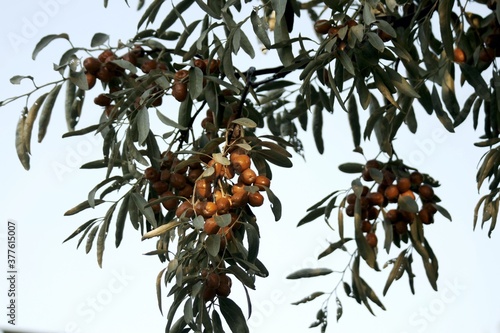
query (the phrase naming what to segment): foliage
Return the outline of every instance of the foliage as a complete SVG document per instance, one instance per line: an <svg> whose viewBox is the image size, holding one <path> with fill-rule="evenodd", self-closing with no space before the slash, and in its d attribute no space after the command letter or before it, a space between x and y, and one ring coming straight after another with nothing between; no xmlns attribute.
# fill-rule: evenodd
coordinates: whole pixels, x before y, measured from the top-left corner
<svg viewBox="0 0 500 333"><path fill-rule="evenodd" d="M276 220L280 220L282 204L271 188L273 166L292 168L290 149L300 156L304 154L297 128L307 131L310 122L318 153L324 152L323 118L326 113L346 112L352 134L354 153L364 154L362 144L375 136L381 150L364 164L345 162L338 169L354 175L349 190L337 189L309 208L298 227L322 217L338 234L338 241L332 243L319 255L318 260L341 249L351 258L340 273L329 268L303 269L288 276L290 280L339 273L341 277L331 292L315 292L294 303L298 305L327 296L311 326L327 330L329 301L334 295L337 321L344 311L337 289L341 284L345 293L372 312L371 302L385 310L383 303L360 274L361 264L379 272L379 246L391 257L394 247L407 246L383 266L392 266L382 295L406 273L413 294L413 255L420 255L431 287L437 289L438 261L424 235L437 213L452 219L434 191L440 183L398 158L395 137L400 129L416 133L418 110L434 115L449 133L471 116L475 130L482 121L484 132L476 146L487 149L476 177L479 190L487 180L490 192L480 199L475 209L474 228L482 211L481 227L489 221L489 237L495 226L499 209L500 155L498 150L500 128L499 95L500 80L495 59L500 53L500 9L494 0L484 2L369 0L307 1L180 0L174 4L160 0L149 3L138 2L143 14L137 25L137 35L111 46L107 33L97 33L91 38L90 47L74 46L66 33L44 36L33 50L33 59L56 39L65 39L70 45L54 66L61 79L38 86L32 76L17 75L9 79L13 85L31 79L34 90L0 102L0 107L24 97L27 101L16 128L16 150L23 167L29 170L33 127L38 118L38 143L43 140L57 101L63 99L68 132L63 137L98 134L103 137L103 158L83 164L81 169L103 169L103 180L89 191L87 198L64 214L70 216L99 205L108 206L104 215L81 224L65 241L79 236L77 247L84 243L87 254L95 244L98 264L102 266L105 243L113 223L115 246L119 247L127 221L146 239L157 239L156 248L149 252L168 264L159 272L156 283L160 312L165 286L173 302L168 311L166 332L202 331L223 332L222 317L233 333L249 331L240 304L229 297L233 280L240 282L246 290L256 288L256 277L266 277L269 271L259 259L260 231L252 207L260 206L267 196ZM270 68L241 68L239 60L243 53L253 59L258 51L251 41L255 36L269 56L276 55L281 65ZM93 102L103 108L99 123L77 130L89 90L103 88ZM474 92L461 104L455 91L456 85L473 87ZM176 120L161 111L166 100L179 106ZM297 22L310 24L311 32L307 37ZM247 291L249 313L252 303ZM29 106L32 95L37 99Z"/></svg>

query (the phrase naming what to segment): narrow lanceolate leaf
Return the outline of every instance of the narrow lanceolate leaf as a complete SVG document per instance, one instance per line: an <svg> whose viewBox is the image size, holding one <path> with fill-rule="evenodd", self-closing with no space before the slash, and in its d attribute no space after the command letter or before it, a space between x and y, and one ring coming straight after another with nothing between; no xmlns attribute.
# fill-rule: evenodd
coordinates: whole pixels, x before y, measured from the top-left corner
<svg viewBox="0 0 500 333"><path fill-rule="evenodd" d="M91 206L88 200L87 200L70 209L64 213L64 216L70 216L78 213L86 209L91 208ZM105 201L101 199L97 199L94 201L94 205L92 207L93 208L98 205L104 203Z"/></svg>
<svg viewBox="0 0 500 333"><path fill-rule="evenodd" d="M73 102L75 101L76 93L76 87L75 82L74 84L72 80L67 80L66 85L65 106L65 114L67 127L68 131L73 131L74 127L72 119L72 110Z"/></svg>
<svg viewBox="0 0 500 333"><path fill-rule="evenodd" d="M385 296L388 290L392 283L401 273L404 269L406 260L405 256L406 254L406 249L399 254L399 255L393 265L393 267L389 275L383 290L383 296Z"/></svg>
<svg viewBox="0 0 500 333"><path fill-rule="evenodd" d="M464 76L468 83L472 86L479 97L486 101L490 101L490 93L488 85L484 79L481 72L477 68L467 64L463 63L464 64L460 64L460 68ZM452 0L447 0L450 1Z"/></svg>
<svg viewBox="0 0 500 333"><path fill-rule="evenodd" d="M42 141L45 136L50 119L53 108L62 85L58 84L49 92L47 97L43 105L39 120L38 137L38 143L42 142Z"/></svg>
<svg viewBox="0 0 500 333"><path fill-rule="evenodd" d="M163 315L162 306L162 302L161 293L162 295L161 286L162 278L164 273L167 268L168 267L164 267L158 274L156 280L156 289L158 306L161 314Z"/></svg>
<svg viewBox="0 0 500 333"><path fill-rule="evenodd" d="M406 79L401 76L398 72L393 69L389 67L384 68L388 74L394 85L398 90L401 93L410 97L416 98L420 98L420 96L406 80Z"/></svg>
<svg viewBox="0 0 500 333"><path fill-rule="evenodd" d="M290 279L296 279L307 278L325 275L331 274L333 272L331 269L327 268L304 268L306 269L302 269L290 274L285 278Z"/></svg>
<svg viewBox="0 0 500 333"><path fill-rule="evenodd" d="M104 254L105 245L105 241L109 229L109 225L114 211L116 207L117 203L114 203L108 210L106 214L105 215L103 223L101 225L98 236L97 241L97 258L98 264L102 269L103 252Z"/></svg>
<svg viewBox="0 0 500 333"><path fill-rule="evenodd" d="M322 135L323 119L322 107L317 104L314 108L313 115L313 136L319 153L323 155L324 149L324 144Z"/></svg>
<svg viewBox="0 0 500 333"><path fill-rule="evenodd" d="M264 46L269 49L271 45L271 42L267 33L267 30L265 29L263 20L259 17L256 11L252 11L251 16L251 21L253 29L257 37Z"/></svg>
<svg viewBox="0 0 500 333"><path fill-rule="evenodd" d="M185 0L181 1L176 5L174 9L170 10L169 13L165 18L158 29L157 33L160 34L164 32L172 26L177 20L179 16L178 15L182 14L186 9L190 8L192 4L195 0Z"/></svg>
<svg viewBox="0 0 500 333"><path fill-rule="evenodd" d="M433 86L432 95L432 101L436 115L446 130L447 130L452 133L454 132L453 122L443 108L441 102L439 95L437 91L436 86Z"/></svg>
<svg viewBox="0 0 500 333"><path fill-rule="evenodd" d="M115 238L115 247L119 247L120 244L123 237L123 234L125 222L128 212L128 207L130 199L130 195L127 194L123 199L119 210L118 213L116 221Z"/></svg>
<svg viewBox="0 0 500 333"><path fill-rule="evenodd" d="M25 140L23 139L25 138L24 131L26 119L25 115L23 114L18 121L15 134L15 145L17 154L20 161L23 166L26 170L30 170L30 158Z"/></svg>
<svg viewBox="0 0 500 333"><path fill-rule="evenodd" d="M69 240L73 238L77 235L81 233L82 231L87 230L97 221L97 218L93 218L95 219L92 219L79 226L71 235L66 238L63 242L64 243Z"/></svg>
<svg viewBox="0 0 500 333"><path fill-rule="evenodd" d="M143 240L159 236L175 228L181 224L181 222L177 221L171 221L156 228L148 232L142 236L141 240Z"/></svg>
<svg viewBox="0 0 500 333"><path fill-rule="evenodd" d="M355 148L359 148L361 141L361 130L360 126L358 110L356 100L353 94L349 97L348 104L348 117L351 130L354 144Z"/></svg>
<svg viewBox="0 0 500 333"><path fill-rule="evenodd" d="M89 253L92 247L93 243L94 240L98 230L99 230L99 225L95 225L89 233L87 237L86 246L85 250L87 254Z"/></svg>
<svg viewBox="0 0 500 333"><path fill-rule="evenodd" d="M59 34L54 34L48 35L42 38L36 45L32 54L32 59L35 60L39 52L43 49L54 40L62 38L68 40L69 42L69 37L67 33L63 33Z"/></svg>
<svg viewBox="0 0 500 333"><path fill-rule="evenodd" d="M454 56L453 36L451 27L450 26L451 20L451 16L454 0L440 0L438 5L439 21L440 27L441 37L446 55L451 60L453 60Z"/></svg>
<svg viewBox="0 0 500 333"><path fill-rule="evenodd" d="M292 305L296 305L309 302L315 299L320 296L324 295L326 293L322 292L313 292L313 293L306 297L298 301L291 303Z"/></svg>
<svg viewBox="0 0 500 333"><path fill-rule="evenodd" d="M336 250L343 247L344 244L349 241L353 239L351 238L345 238L330 244L327 249L326 249L321 253L318 256L318 260L332 253Z"/></svg>
<svg viewBox="0 0 500 333"><path fill-rule="evenodd" d="M152 207L148 206L148 203L143 196L138 193L134 192L132 194L132 198L136 206L139 210L146 218L151 225L156 229L157 223ZM145 239L144 237L147 235L143 235L143 239Z"/></svg>
<svg viewBox="0 0 500 333"><path fill-rule="evenodd" d="M337 312L336 317L337 322L341 317L343 313L343 308L341 303L338 297L336 297Z"/></svg>
<svg viewBox="0 0 500 333"><path fill-rule="evenodd" d="M233 301L231 299L227 298L220 297L219 300L220 310L229 327L233 333L249 333L249 329L244 315L242 311L238 305Z"/></svg>

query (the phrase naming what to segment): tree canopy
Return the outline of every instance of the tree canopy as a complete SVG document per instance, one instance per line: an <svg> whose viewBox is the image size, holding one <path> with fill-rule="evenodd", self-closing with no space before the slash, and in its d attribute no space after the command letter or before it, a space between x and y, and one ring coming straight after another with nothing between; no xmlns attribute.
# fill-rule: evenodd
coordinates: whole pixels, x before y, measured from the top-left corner
<svg viewBox="0 0 500 333"><path fill-rule="evenodd" d="M339 283L331 293L316 292L297 301L296 305L324 298L312 327L325 331L332 312L338 321L343 315L342 297L350 297L373 313L373 306L385 309L379 295L385 295L394 282L405 275L414 294L414 258L420 258L431 287L437 290L438 260L424 234L432 229L435 213L452 220L439 191L440 182L397 155L403 149L395 139L401 131L417 132L417 113L424 112L433 117L450 133L472 116L473 127L485 131L474 145L486 150L476 176L478 190L487 185L489 191L476 204L472 225L486 226L490 237L496 225L499 206L498 185L500 181L498 79L496 58L500 53L500 10L495 1L477 2L444 0L400 1L298 1L184 0L173 3L161 0L151 2L139 1L138 10L145 12L137 23L137 33L112 46L108 33L96 32L91 39L90 47L74 45L68 33L45 35L32 52L33 60L56 40L66 40L69 46L55 61L54 68L61 78L41 85L30 75L13 76L9 82L33 81L33 90L0 102L1 107L23 98L27 101L16 126L16 151L23 168L30 169L32 133L37 126L37 142L43 141L57 101L63 100L67 130L63 138L97 134L103 136L102 159L84 162L82 169L101 169L103 177L78 204L64 213L70 217L92 207L104 208L104 215L92 218L78 227L65 241L76 241L88 253L94 248L101 267L107 242L119 247L126 227L138 230L143 240L156 239L156 248L148 252L165 264L156 279L159 310L165 297L174 299L167 313L166 332L202 331L221 332L226 325L233 332L249 332L243 304L251 311L251 289L270 272L259 258L260 230L255 208L269 202L275 220L279 220L287 204L279 200L279 190L271 185L276 168L293 168L293 158L305 157L299 130L311 131L319 155L333 142L326 140L323 116L342 112L352 135L353 154L362 154L366 163L345 162L337 167L353 179L347 191L343 185L317 200L297 222L299 227L322 219L338 237L318 256L318 260L340 250L349 258ZM383 291L374 291L359 272L362 265L380 272L382 262L391 267ZM312 278L334 273L332 268L304 268L289 275L288 279ZM97 106L103 109L98 123L84 128L77 127L87 108ZM232 283L240 282L247 292L247 300L230 298ZM273 59L269 64L251 62L259 52ZM364 146L370 140L378 143L378 151L364 151ZM473 91L465 98L458 97L466 86ZM93 101L88 100L89 93L98 91Z"/></svg>

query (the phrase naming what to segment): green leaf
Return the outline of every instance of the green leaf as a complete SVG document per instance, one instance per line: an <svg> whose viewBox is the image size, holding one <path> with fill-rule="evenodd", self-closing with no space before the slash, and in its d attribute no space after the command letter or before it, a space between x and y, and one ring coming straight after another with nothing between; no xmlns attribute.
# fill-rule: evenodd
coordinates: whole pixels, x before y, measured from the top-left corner
<svg viewBox="0 0 500 333"><path fill-rule="evenodd" d="M157 228L157 222L152 208L148 206L148 202L145 200L143 196L136 192L132 192L132 198L140 212L142 213L155 229L154 229L150 232L153 233L158 229L161 228L167 228L165 224ZM146 239L154 236L149 236L152 234L148 233L142 237L142 239ZM145 236L147 235L148 237Z"/></svg>
<svg viewBox="0 0 500 333"><path fill-rule="evenodd" d="M368 38L369 43L377 50L382 53L385 49L385 44L381 38L375 33L370 31L366 33L366 35Z"/></svg>
<svg viewBox="0 0 500 333"><path fill-rule="evenodd" d="M489 88L483 77L481 73L477 68L472 66L465 63L461 63L460 66L461 71L468 83L472 86L479 97L486 101L490 101L490 93ZM446 1L452 1L448 0Z"/></svg>
<svg viewBox="0 0 500 333"><path fill-rule="evenodd" d="M164 267L158 274L156 280L156 287L157 301L160 312L163 316L162 305L162 300L161 293L162 295L161 284L163 275L167 267Z"/></svg>
<svg viewBox="0 0 500 333"><path fill-rule="evenodd" d="M50 91L46 99L45 99L39 120L38 137L38 143L42 142L42 141L45 136L49 122L50 122L51 114L58 95L61 88L62 84L58 84Z"/></svg>
<svg viewBox="0 0 500 333"><path fill-rule="evenodd" d="M275 221L279 221L281 217L282 213L282 207L281 203L279 199L273 192L270 188L266 187L264 187L267 195L271 204L271 208L275 218Z"/></svg>
<svg viewBox="0 0 500 333"><path fill-rule="evenodd" d="M16 75L10 78L11 85L12 84L20 84L20 82L24 79L30 79L32 82L34 78L32 76L28 76Z"/></svg>
<svg viewBox="0 0 500 333"><path fill-rule="evenodd" d="M193 100L199 97L202 92L203 92L203 73L201 69L196 67L191 67L189 71L189 79L188 86L190 95Z"/></svg>
<svg viewBox="0 0 500 333"><path fill-rule="evenodd" d="M122 181L124 177L118 176L115 176L105 179L99 183L89 192L87 201L90 207L93 208L95 207L95 202L97 201L95 198L96 192L103 186L111 182L116 181Z"/></svg>
<svg viewBox="0 0 500 333"><path fill-rule="evenodd" d="M333 272L331 269L327 268L305 268L297 271L288 275L286 278L289 279L296 279L307 278L325 275L331 274Z"/></svg>
<svg viewBox="0 0 500 333"><path fill-rule="evenodd" d="M93 240L94 240L98 230L99 230L99 225L96 225L89 233L87 237L86 245L86 249L85 250L87 254L89 253L91 249L93 244Z"/></svg>
<svg viewBox="0 0 500 333"><path fill-rule="evenodd" d="M205 242L207 253L212 256L215 257L218 255L220 248L221 239L221 235L217 234L213 235L208 235Z"/></svg>
<svg viewBox="0 0 500 333"><path fill-rule="evenodd" d="M233 120L232 123L233 123L246 127L252 129L257 127L257 124L251 119L243 117Z"/></svg>
<svg viewBox="0 0 500 333"><path fill-rule="evenodd" d="M106 43L109 39L109 35L108 35L104 33L95 33L91 40L91 42L90 44L92 48L100 46Z"/></svg>
<svg viewBox="0 0 500 333"><path fill-rule="evenodd" d="M361 128L360 126L358 110L356 100L353 94L349 97L348 104L348 117L349 123L351 130L352 135L355 148L356 148L360 147L361 139Z"/></svg>
<svg viewBox="0 0 500 333"><path fill-rule="evenodd" d="M344 163L339 165L338 167L341 172L352 174L358 174L362 172L364 168L364 165L359 163L347 162L349 163Z"/></svg>
<svg viewBox="0 0 500 333"><path fill-rule="evenodd" d="M315 299L320 296L324 295L326 293L322 292L313 292L313 293L306 297L298 301L291 303L293 305L297 305L309 302Z"/></svg>
<svg viewBox="0 0 500 333"><path fill-rule="evenodd" d="M311 211L298 222L297 227L298 227L305 224L310 222L325 214L325 209L324 207L320 207Z"/></svg>
<svg viewBox="0 0 500 333"><path fill-rule="evenodd" d="M259 150L252 151L254 152L253 153L260 155L266 160L269 162L281 167L284 167L289 168L293 166L293 164L291 160L287 157L275 151L268 149L263 149Z"/></svg>
<svg viewBox="0 0 500 333"><path fill-rule="evenodd" d="M327 249L326 249L318 255L318 260L332 253L336 250L343 247L344 244L349 241L353 239L351 238L345 238L330 244Z"/></svg>
<svg viewBox="0 0 500 333"><path fill-rule="evenodd" d="M341 303L338 297L336 297L337 312L336 317L337 322L341 317L343 313L343 308Z"/></svg>
<svg viewBox="0 0 500 333"><path fill-rule="evenodd" d="M312 127L315 143L319 153L323 155L324 149L324 144L322 134L323 121L322 112L322 107L318 104L316 104L314 108L313 115L313 127Z"/></svg>
<svg viewBox="0 0 500 333"><path fill-rule="evenodd" d="M26 118L24 114L20 116L17 124L15 134L15 146L18 157L25 170L30 170L30 157L27 144L25 140L26 136L24 132Z"/></svg>
<svg viewBox="0 0 500 333"><path fill-rule="evenodd" d="M163 124L182 130L187 130L187 127L182 126L177 123L161 113L157 108L156 113L159 119Z"/></svg>
<svg viewBox="0 0 500 333"><path fill-rule="evenodd" d="M249 329L245 318L239 306L233 301L229 298L224 298L222 296L219 300L220 310L227 323L229 327L233 333L249 333Z"/></svg>
<svg viewBox="0 0 500 333"><path fill-rule="evenodd" d="M76 206L70 209L64 213L64 216L70 216L78 213L84 210L89 208L93 208L96 206L101 204L105 202L105 201L100 199L96 199L93 203L95 205L91 206L88 200L84 201Z"/></svg>
<svg viewBox="0 0 500 333"><path fill-rule="evenodd" d="M116 221L115 238L115 244L116 248L118 248L120 244L123 237L123 234L126 217L127 217L130 195L126 194L124 197L118 213Z"/></svg>
<svg viewBox="0 0 500 333"><path fill-rule="evenodd" d="M94 218L86 222L77 228L71 235L66 238L63 242L64 243L69 240L73 238L77 235L81 233L81 232L90 228L97 220L97 218Z"/></svg>
<svg viewBox="0 0 500 333"><path fill-rule="evenodd" d="M104 254L105 244L105 240L107 236L111 219L114 211L116 207L117 203L114 203L108 210L105 215L103 223L101 225L98 236L97 241L97 252L96 250L97 255L97 259L99 267L102 268L103 252Z"/></svg>
<svg viewBox="0 0 500 333"><path fill-rule="evenodd" d="M449 60L454 60L454 41L451 26L450 28L452 10L454 4L454 0L440 0L439 2L438 9L441 37L445 52Z"/></svg>
<svg viewBox="0 0 500 333"><path fill-rule="evenodd" d="M385 296L392 283L401 273L404 269L406 261L405 255L406 255L407 250L403 250L398 256L396 260L393 265L393 267L389 275L383 290L383 296Z"/></svg>
<svg viewBox="0 0 500 333"><path fill-rule="evenodd" d="M177 20L179 16L177 16L183 13L183 12L189 8L190 8L194 1L195 0L183 0L178 3L172 10L170 10L158 29L157 32L160 34L164 32L172 26Z"/></svg>
<svg viewBox="0 0 500 333"><path fill-rule="evenodd" d="M400 93L404 94L410 97L416 98L420 98L420 96L413 88L398 72L393 69L389 67L386 67L385 69L393 83Z"/></svg>
<svg viewBox="0 0 500 333"><path fill-rule="evenodd" d="M435 85L434 87L433 85L432 96L432 100L434 108L436 115L446 130L447 130L452 133L454 133L454 129L452 120L450 118L447 113L443 110L440 98Z"/></svg>
<svg viewBox="0 0 500 333"><path fill-rule="evenodd" d="M49 44L54 40L59 39L65 39L69 41L69 37L67 33L62 33L60 34L54 34L48 35L42 38L37 44L32 54L32 59L35 60L39 52L42 50Z"/></svg>
<svg viewBox="0 0 500 333"><path fill-rule="evenodd" d="M251 21L253 29L257 37L268 50L271 46L271 42L267 33L267 30L265 29L263 19L259 17L256 11L252 11L251 16Z"/></svg>

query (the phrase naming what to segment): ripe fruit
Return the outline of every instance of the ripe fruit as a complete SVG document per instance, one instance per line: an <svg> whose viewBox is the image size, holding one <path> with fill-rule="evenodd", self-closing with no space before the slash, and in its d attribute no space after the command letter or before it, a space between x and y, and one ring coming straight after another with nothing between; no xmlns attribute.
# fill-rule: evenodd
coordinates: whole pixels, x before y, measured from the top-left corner
<svg viewBox="0 0 500 333"><path fill-rule="evenodd" d="M86 76L88 87L89 90L93 88L95 86L96 82L96 76L88 72L85 74Z"/></svg>
<svg viewBox="0 0 500 333"><path fill-rule="evenodd" d="M158 171L153 167L149 167L145 169L144 174L144 178L152 182L158 181L160 179L160 175Z"/></svg>
<svg viewBox="0 0 500 333"><path fill-rule="evenodd" d="M104 63L107 58L111 56L114 56L114 53L110 49L106 49L108 50L104 50L98 57L98 60L102 63Z"/></svg>
<svg viewBox="0 0 500 333"><path fill-rule="evenodd" d="M160 195L160 198L168 197L172 197L171 198L163 200L162 203L163 207L169 211L171 211L177 208L179 201L179 199L174 197L173 198L174 194L172 191L166 191Z"/></svg>
<svg viewBox="0 0 500 333"><path fill-rule="evenodd" d="M356 195L354 193L350 193L346 198L346 200L347 204L354 205L356 200Z"/></svg>
<svg viewBox="0 0 500 333"><path fill-rule="evenodd" d="M479 59L481 62L490 63L494 60L495 56L495 49L489 48L485 47L487 48L481 48L480 52L479 53Z"/></svg>
<svg viewBox="0 0 500 333"><path fill-rule="evenodd" d="M328 32L331 27L331 23L327 20L321 19L322 20L317 20L314 25L314 29L317 33L321 34L325 34L328 33Z"/></svg>
<svg viewBox="0 0 500 333"><path fill-rule="evenodd" d="M366 197L368 201L371 205L374 205L383 206L385 199L384 195L382 193L376 192L370 192L372 193L368 193Z"/></svg>
<svg viewBox="0 0 500 333"><path fill-rule="evenodd" d="M158 181L157 181L152 184L152 187L158 195L159 194L166 192L169 188L168 184L160 180Z"/></svg>
<svg viewBox="0 0 500 333"><path fill-rule="evenodd" d="M423 175L417 171L415 171L410 174L410 181L413 186L417 187L421 185L423 181Z"/></svg>
<svg viewBox="0 0 500 333"><path fill-rule="evenodd" d="M259 192L248 193L248 203L253 207L258 207L263 205L264 199L263 195Z"/></svg>
<svg viewBox="0 0 500 333"><path fill-rule="evenodd" d="M211 182L207 179L201 179L196 182L195 187L195 194L198 199L205 199L210 197L212 193Z"/></svg>
<svg viewBox="0 0 500 333"><path fill-rule="evenodd" d="M189 73L187 70L182 70L184 69L177 71L174 75L174 79L178 81L180 81L187 77L188 77Z"/></svg>
<svg viewBox="0 0 500 333"><path fill-rule="evenodd" d="M336 36L337 36L339 29L338 27L330 27L328 31L328 36L332 38Z"/></svg>
<svg viewBox="0 0 500 333"><path fill-rule="evenodd" d="M231 289L232 283L230 278L226 275L220 275L220 284L218 288L216 290L216 294L220 297L224 297L222 298L228 297L231 291Z"/></svg>
<svg viewBox="0 0 500 333"><path fill-rule="evenodd" d="M216 292L215 289L208 288L205 284L202 290L202 298L204 302L212 301L215 297L216 296Z"/></svg>
<svg viewBox="0 0 500 333"><path fill-rule="evenodd" d="M394 229L398 234L402 235L406 233L407 233L407 223L403 221L399 221L394 224Z"/></svg>
<svg viewBox="0 0 500 333"><path fill-rule="evenodd" d="M240 207L241 207L247 204L249 199L249 193L246 191L240 191L233 193L230 200L231 202L231 206L235 208Z"/></svg>
<svg viewBox="0 0 500 333"><path fill-rule="evenodd" d="M379 213L379 211L376 207L372 206L368 208L367 213L368 216L367 216L369 220L373 220L377 218Z"/></svg>
<svg viewBox="0 0 500 333"><path fill-rule="evenodd" d="M370 247L375 248L377 246L378 240L376 234L372 233L368 233L366 236L366 238L367 242Z"/></svg>
<svg viewBox="0 0 500 333"><path fill-rule="evenodd" d="M386 219L392 223L394 223L401 219L401 213L396 209L390 209L386 214Z"/></svg>
<svg viewBox="0 0 500 333"><path fill-rule="evenodd" d="M177 195L180 196L187 198L191 198L193 193L193 186L190 184L186 183L186 185L181 189L176 191Z"/></svg>
<svg viewBox="0 0 500 333"><path fill-rule="evenodd" d="M406 177L401 177L397 182L397 186L399 193L403 193L409 190L410 190L411 184L411 183L410 179Z"/></svg>
<svg viewBox="0 0 500 333"><path fill-rule="evenodd" d="M83 65L87 72L92 74L95 75L100 68L101 67L101 63L97 58L93 57L89 57L84 60Z"/></svg>
<svg viewBox="0 0 500 333"><path fill-rule="evenodd" d="M204 228L204 231L209 235L217 234L220 228L213 217L211 217L205 220Z"/></svg>
<svg viewBox="0 0 500 333"><path fill-rule="evenodd" d="M131 63L132 65L137 66L137 56L135 52L134 51L130 51L122 56L122 59Z"/></svg>
<svg viewBox="0 0 500 333"><path fill-rule="evenodd" d="M169 181L171 186L179 190L185 187L186 185L186 178L183 174L177 173L172 173Z"/></svg>
<svg viewBox="0 0 500 333"><path fill-rule="evenodd" d="M217 212L217 204L211 201L207 201L202 210L202 216L206 218L208 218L214 216Z"/></svg>
<svg viewBox="0 0 500 333"><path fill-rule="evenodd" d="M201 69L204 74L206 71L206 64L203 60L199 59L195 59L193 63L195 67L197 67Z"/></svg>
<svg viewBox="0 0 500 333"><path fill-rule="evenodd" d="M251 185L255 182L256 176L257 178L255 171L249 168L246 168L240 175L238 181L250 186Z"/></svg>
<svg viewBox="0 0 500 333"><path fill-rule="evenodd" d="M389 202L397 202L398 196L399 198L399 191L397 186L395 185L391 185L387 187L384 193L385 196Z"/></svg>
<svg viewBox="0 0 500 333"><path fill-rule="evenodd" d="M226 197L221 197L216 200L217 212L217 214L222 215L228 213L231 206L229 199Z"/></svg>
<svg viewBox="0 0 500 333"><path fill-rule="evenodd" d="M460 48L459 49L458 47L454 49L454 62L459 63L465 63L466 61L466 55L464 51Z"/></svg>
<svg viewBox="0 0 500 333"><path fill-rule="evenodd" d="M217 289L220 285L220 279L219 274L215 273L216 272L212 272L208 274L206 280L206 286L209 288L213 289Z"/></svg>
<svg viewBox="0 0 500 333"><path fill-rule="evenodd" d="M143 63L141 67L141 70L146 74L150 72L158 67L158 63L157 61L153 59L154 60L148 60Z"/></svg>
<svg viewBox="0 0 500 333"><path fill-rule="evenodd" d="M437 212L437 208L434 203L428 202L423 204L422 209L428 210L430 214L435 214Z"/></svg>
<svg viewBox="0 0 500 333"><path fill-rule="evenodd" d="M160 180L167 182L170 180L171 173L170 170L166 169L163 169L160 174Z"/></svg>
<svg viewBox="0 0 500 333"><path fill-rule="evenodd" d="M176 216L180 218L181 217L183 216L187 218L191 218L194 214L194 210L192 205L190 201L186 200L180 205L178 207L176 211Z"/></svg>
<svg viewBox="0 0 500 333"><path fill-rule="evenodd" d="M109 83L115 76L113 72L109 70L109 68L105 66L102 66L98 71L96 74L96 77L101 81L105 83Z"/></svg>
<svg viewBox="0 0 500 333"><path fill-rule="evenodd" d="M353 217L354 215L354 204L350 204L346 206L345 211L346 215L350 217Z"/></svg>
<svg viewBox="0 0 500 333"><path fill-rule="evenodd" d="M111 98L110 98L104 94L99 94L98 96L94 98L94 102L96 105L103 106L103 107L107 106L111 104Z"/></svg>
<svg viewBox="0 0 500 333"><path fill-rule="evenodd" d="M172 87L172 95L177 101L182 102L187 98L188 93L187 88L187 84L183 82L175 82Z"/></svg>
<svg viewBox="0 0 500 333"><path fill-rule="evenodd" d="M415 196L413 191L409 190L408 190L405 192L401 193L401 196L407 196L413 199L414 200L415 200Z"/></svg>
<svg viewBox="0 0 500 333"><path fill-rule="evenodd" d="M262 175L258 175L258 177L257 175L253 184L259 188L259 191L263 191L265 190L264 187L270 188L270 179L266 176Z"/></svg>
<svg viewBox="0 0 500 333"><path fill-rule="evenodd" d="M372 224L367 220L363 220L361 226L361 230L366 233L370 232L372 228Z"/></svg>
<svg viewBox="0 0 500 333"><path fill-rule="evenodd" d="M381 183L383 185L388 186L392 184L396 178L396 177L392 171L385 169L381 172L383 172L383 179Z"/></svg>
<svg viewBox="0 0 500 333"><path fill-rule="evenodd" d="M433 216L428 210L424 209L421 209L418 214L421 222L424 224L430 224L434 222L434 220Z"/></svg>
<svg viewBox="0 0 500 333"><path fill-rule="evenodd" d="M249 168L251 163L250 157L248 155L240 154L236 154L236 156L234 151L230 156L231 165L232 165L236 174L240 174L245 170Z"/></svg>
<svg viewBox="0 0 500 333"><path fill-rule="evenodd" d="M432 200L434 196L434 192L431 186L430 186L426 184L422 184L418 189L419 195L422 201L430 201Z"/></svg>
<svg viewBox="0 0 500 333"><path fill-rule="evenodd" d="M151 204L151 209L152 207L153 211L155 214L161 212L161 207L159 203L157 203L152 205ZM155 198L152 198L147 201L150 203L156 200Z"/></svg>

